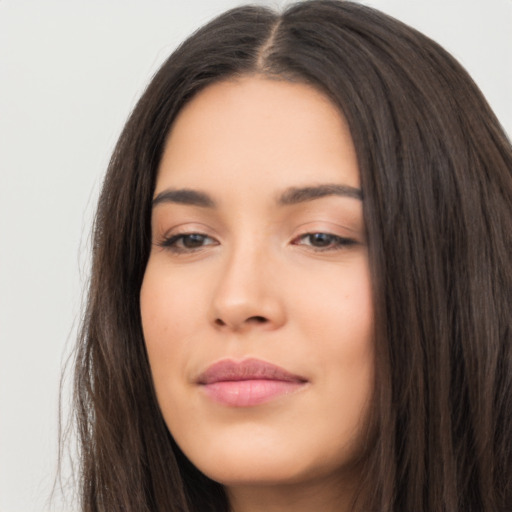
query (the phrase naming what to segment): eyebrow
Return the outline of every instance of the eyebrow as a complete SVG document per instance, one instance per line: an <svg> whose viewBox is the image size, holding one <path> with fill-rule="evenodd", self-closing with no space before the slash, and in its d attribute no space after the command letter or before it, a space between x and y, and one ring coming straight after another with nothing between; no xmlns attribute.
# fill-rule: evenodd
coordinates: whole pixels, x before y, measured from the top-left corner
<svg viewBox="0 0 512 512"><path fill-rule="evenodd" d="M322 184L322 185L302 187L291 187L287 189L278 197L277 204L284 206L293 205L333 195L361 200L363 199L362 191L358 188L346 185L334 184ZM216 208L216 202L207 194L198 190L183 188L185 189L167 189L161 192L153 199L152 204L153 207L163 203L171 203L195 206L209 208Z"/></svg>
<svg viewBox="0 0 512 512"><path fill-rule="evenodd" d="M166 189L158 194L152 201L152 206L154 207L159 204L164 203L173 203L210 208L214 208L216 205L213 199L206 193L191 189Z"/></svg>
<svg viewBox="0 0 512 512"><path fill-rule="evenodd" d="M278 199L278 204L283 205L292 205L325 197L334 195L362 200L363 196L361 189L347 185L333 184L323 184L318 186L298 187L292 187L284 191Z"/></svg>

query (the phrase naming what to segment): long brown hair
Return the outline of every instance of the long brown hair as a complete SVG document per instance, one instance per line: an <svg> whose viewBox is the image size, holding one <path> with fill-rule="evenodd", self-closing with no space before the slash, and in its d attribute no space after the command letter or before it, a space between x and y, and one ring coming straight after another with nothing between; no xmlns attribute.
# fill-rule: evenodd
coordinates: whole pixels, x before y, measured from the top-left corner
<svg viewBox="0 0 512 512"><path fill-rule="evenodd" d="M484 98L462 67L436 43L401 23L366 6L333 0L309 0L293 5L280 14L261 7L239 7L219 17L194 34L173 53L156 74L128 120L112 156L100 198L94 227L93 264L87 305L76 355L75 386L75 416L80 442L80 496L83 511L147 511L186 512L229 511L223 487L200 473L182 454L165 426L155 397L141 328L139 293L149 253L151 201L165 138L179 110L203 87L227 77L253 73L311 84L329 96L348 120L357 153L363 190L376 316L376 381L364 473L353 509L368 512L492 512L512 510L512 148Z"/></svg>

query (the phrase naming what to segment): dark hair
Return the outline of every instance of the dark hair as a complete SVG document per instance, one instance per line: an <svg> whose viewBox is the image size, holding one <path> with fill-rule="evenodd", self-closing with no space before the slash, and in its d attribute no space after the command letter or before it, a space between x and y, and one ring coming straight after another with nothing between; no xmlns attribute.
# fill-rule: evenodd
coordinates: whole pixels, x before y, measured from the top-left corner
<svg viewBox="0 0 512 512"><path fill-rule="evenodd" d="M184 42L158 70L127 122L113 154L103 186L95 222L90 290L77 351L75 382L76 419L81 447L81 505L83 511L179 511L198 512L230 510L223 488L199 472L179 450L167 429L155 397L141 326L139 295L151 244L151 201L164 142L178 111L202 88L229 77L254 74L311 84L330 97L347 119L356 149L363 188L376 320L376 382L364 470L354 509L381 512L494 512L512 509L512 173L512 147L481 93L460 65L433 41L399 22L366 6L333 0L311 0L292 5L279 15L263 7L240 7L221 15Z"/></svg>

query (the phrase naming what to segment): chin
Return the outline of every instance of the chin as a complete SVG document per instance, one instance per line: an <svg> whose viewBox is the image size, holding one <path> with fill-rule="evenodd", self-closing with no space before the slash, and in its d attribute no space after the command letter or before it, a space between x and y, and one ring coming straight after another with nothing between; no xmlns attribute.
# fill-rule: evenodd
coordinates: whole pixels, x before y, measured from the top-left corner
<svg viewBox="0 0 512 512"><path fill-rule="evenodd" d="M242 486L281 485L298 483L306 477L296 466L296 461L280 460L277 457L272 460L253 460L245 460L239 457L237 460L232 462L224 460L222 464L206 464L198 466L201 471L211 479L227 487Z"/></svg>
<svg viewBox="0 0 512 512"><path fill-rule="evenodd" d="M309 440L299 440L295 443L289 443L290 439L265 439L254 436L238 440L232 437L230 441L224 443L217 441L208 448L198 451L200 447L196 445L192 453L187 453L189 460L203 473L211 479L227 487L277 485L297 485L324 479L328 475L334 476L352 472L358 452L353 445L338 453L315 451L316 443Z"/></svg>

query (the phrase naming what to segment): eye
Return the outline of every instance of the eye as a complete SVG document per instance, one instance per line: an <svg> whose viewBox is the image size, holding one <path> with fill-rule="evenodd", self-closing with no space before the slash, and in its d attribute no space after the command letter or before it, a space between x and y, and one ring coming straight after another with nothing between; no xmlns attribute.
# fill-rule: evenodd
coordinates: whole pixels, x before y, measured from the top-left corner
<svg viewBox="0 0 512 512"><path fill-rule="evenodd" d="M207 235L199 233L183 233L179 234L173 235L163 240L159 245L174 252L179 253L193 252L206 246L214 245L218 245L217 241Z"/></svg>
<svg viewBox="0 0 512 512"><path fill-rule="evenodd" d="M333 234L319 232L317 233L306 233L296 238L292 243L296 245L308 246L317 251L338 250L351 245L355 245L357 243L355 240L338 236Z"/></svg>

